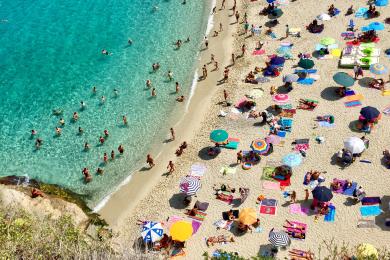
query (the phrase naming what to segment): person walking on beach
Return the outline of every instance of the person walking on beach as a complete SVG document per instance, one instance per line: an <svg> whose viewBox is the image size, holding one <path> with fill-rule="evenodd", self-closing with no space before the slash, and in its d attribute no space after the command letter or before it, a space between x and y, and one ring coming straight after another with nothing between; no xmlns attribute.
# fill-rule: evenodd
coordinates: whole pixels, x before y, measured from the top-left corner
<svg viewBox="0 0 390 260"><path fill-rule="evenodd" d="M208 46L209 44L207 36L205 36L205 48L208 49Z"/></svg>
<svg viewBox="0 0 390 260"><path fill-rule="evenodd" d="M219 25L219 32L222 32L223 30L223 26L221 22Z"/></svg>
<svg viewBox="0 0 390 260"><path fill-rule="evenodd" d="M224 73L224 77L223 80L225 83L228 82L229 75L229 71L228 67L225 67Z"/></svg>
<svg viewBox="0 0 390 260"><path fill-rule="evenodd" d="M222 0L221 6L221 10L224 9L225 9L225 1L227 0Z"/></svg>
<svg viewBox="0 0 390 260"><path fill-rule="evenodd" d="M176 82L175 85L175 93L179 93L180 89L180 86L178 82Z"/></svg>
<svg viewBox="0 0 390 260"><path fill-rule="evenodd" d="M304 200L305 202L308 201L309 197L309 190L307 189L305 189L305 199Z"/></svg>
<svg viewBox="0 0 390 260"><path fill-rule="evenodd" d="M211 54L210 63L213 63L215 60L215 55L213 54Z"/></svg>
<svg viewBox="0 0 390 260"><path fill-rule="evenodd" d="M120 144L118 147L118 151L120 154L121 156L124 152L124 147Z"/></svg>
<svg viewBox="0 0 390 260"><path fill-rule="evenodd" d="M151 92L151 96L154 97L156 97L157 93L156 95L156 90L154 87Z"/></svg>
<svg viewBox="0 0 390 260"><path fill-rule="evenodd" d="M243 163L242 162L243 158L243 154L241 149L237 154L237 164Z"/></svg>
<svg viewBox="0 0 390 260"><path fill-rule="evenodd" d="M246 51L246 46L247 45L243 44L241 49L242 51L241 57L242 56L243 57L245 55Z"/></svg>
<svg viewBox="0 0 390 260"><path fill-rule="evenodd" d="M228 94L226 90L225 89L223 90L224 100L227 105L228 101L227 102L228 99Z"/></svg>
<svg viewBox="0 0 390 260"><path fill-rule="evenodd" d="M238 11L235 12L236 23L240 22L239 21L240 15ZM235 10L235 7L234 8ZM234 10L233 11L234 13Z"/></svg>
<svg viewBox="0 0 390 260"><path fill-rule="evenodd" d="M289 35L290 31L289 29L289 25L287 23L286 28L286 32L285 39L287 39Z"/></svg>
<svg viewBox="0 0 390 260"><path fill-rule="evenodd" d="M205 64L202 68L202 75L203 79L206 79L207 77L207 69Z"/></svg>
<svg viewBox="0 0 390 260"><path fill-rule="evenodd" d="M173 128L170 128L171 138L172 141L176 140L175 139L175 132Z"/></svg>
<svg viewBox="0 0 390 260"><path fill-rule="evenodd" d="M148 163L150 168L154 167L155 165L154 161L150 154L147 155L146 163Z"/></svg>
<svg viewBox="0 0 390 260"><path fill-rule="evenodd" d="M218 71L219 69L218 63L216 60L214 63L214 71Z"/></svg>
<svg viewBox="0 0 390 260"><path fill-rule="evenodd" d="M232 58L232 63L234 66L235 62L235 55L233 52L231 56Z"/></svg>
<svg viewBox="0 0 390 260"><path fill-rule="evenodd" d="M175 166L173 162L171 161L169 161L167 168L168 169L168 173L171 174L175 171Z"/></svg>
<svg viewBox="0 0 390 260"><path fill-rule="evenodd" d="M213 7L212 12L212 14L216 14L216 7L217 6Z"/></svg>

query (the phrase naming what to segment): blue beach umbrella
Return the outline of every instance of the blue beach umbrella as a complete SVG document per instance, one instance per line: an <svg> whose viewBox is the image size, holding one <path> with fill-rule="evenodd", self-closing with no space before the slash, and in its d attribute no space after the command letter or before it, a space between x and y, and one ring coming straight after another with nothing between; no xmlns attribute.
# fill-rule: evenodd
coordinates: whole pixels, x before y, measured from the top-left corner
<svg viewBox="0 0 390 260"><path fill-rule="evenodd" d="M143 225L141 235L144 241L147 242L154 242L158 241L162 238L164 231L163 233L163 228L161 224L162 223L148 221Z"/></svg>
<svg viewBox="0 0 390 260"><path fill-rule="evenodd" d="M342 72L336 72L338 73L334 74L333 79L336 83L340 85L345 87L349 87L353 86L355 82L354 78L347 74L348 73Z"/></svg>
<svg viewBox="0 0 390 260"><path fill-rule="evenodd" d="M380 112L377 108L369 106L366 106L360 110L360 114L366 119L371 121L372 120L378 118L380 114Z"/></svg>
<svg viewBox="0 0 390 260"><path fill-rule="evenodd" d="M367 26L361 28L362 31L366 31L373 30L377 31L384 30L385 28L384 24L380 22L373 22L371 23Z"/></svg>
<svg viewBox="0 0 390 260"><path fill-rule="evenodd" d="M266 2L270 4L276 1L274 0L265 0L268 1Z"/></svg>
<svg viewBox="0 0 390 260"><path fill-rule="evenodd" d="M302 158L301 154L297 153L291 153L289 154L288 154L282 158L282 163L285 165L292 167L299 166L302 162Z"/></svg>
<svg viewBox="0 0 390 260"><path fill-rule="evenodd" d="M387 67L381 64L377 63L376 64L372 64L370 67L370 72L371 72L377 75L386 74L388 73L388 71Z"/></svg>
<svg viewBox="0 0 390 260"><path fill-rule="evenodd" d="M271 58L270 63L271 65L280 66L284 64L285 62L285 58L278 56Z"/></svg>

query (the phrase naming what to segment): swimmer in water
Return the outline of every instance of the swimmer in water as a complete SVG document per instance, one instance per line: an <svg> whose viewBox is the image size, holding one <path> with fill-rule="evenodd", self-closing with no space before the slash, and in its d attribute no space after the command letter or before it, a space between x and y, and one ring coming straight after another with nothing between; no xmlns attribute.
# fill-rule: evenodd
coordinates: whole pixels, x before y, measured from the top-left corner
<svg viewBox="0 0 390 260"><path fill-rule="evenodd" d="M105 137L107 138L109 135L109 133L107 129L105 129L104 132Z"/></svg>
<svg viewBox="0 0 390 260"><path fill-rule="evenodd" d="M173 75L172 71L169 70L167 74L169 81L172 81L173 79Z"/></svg>
<svg viewBox="0 0 390 260"><path fill-rule="evenodd" d="M58 136L60 136L62 131L62 129L58 127L55 128L56 134Z"/></svg>
<svg viewBox="0 0 390 260"><path fill-rule="evenodd" d="M39 138L37 138L35 144L36 149L40 149L41 145L43 144L43 140Z"/></svg>
<svg viewBox="0 0 390 260"><path fill-rule="evenodd" d="M178 93L180 90L180 86L178 82L176 82L175 85L175 93Z"/></svg>
<svg viewBox="0 0 390 260"><path fill-rule="evenodd" d="M114 89L113 92L114 92L114 96L117 97L118 97L119 93L120 92L116 89Z"/></svg>
<svg viewBox="0 0 390 260"><path fill-rule="evenodd" d="M37 133L37 131L33 129L31 131L31 135L32 137L36 135Z"/></svg>
<svg viewBox="0 0 390 260"><path fill-rule="evenodd" d="M113 149L111 152L111 160L114 160L115 158L115 153Z"/></svg>
<svg viewBox="0 0 390 260"><path fill-rule="evenodd" d="M92 177L89 172L88 168L84 168L82 171L82 172L84 176L84 181L88 183L88 182L92 181Z"/></svg>
<svg viewBox="0 0 390 260"><path fill-rule="evenodd" d="M184 102L185 98L183 95L181 96L176 98L176 101L180 102Z"/></svg>
<svg viewBox="0 0 390 260"><path fill-rule="evenodd" d="M62 127L63 126L65 125L65 120L62 118L60 118L59 123Z"/></svg>
<svg viewBox="0 0 390 260"><path fill-rule="evenodd" d="M152 86L152 83L150 79L147 79L146 82L146 87L149 88Z"/></svg>
<svg viewBox="0 0 390 260"><path fill-rule="evenodd" d="M79 118L79 116L77 112L74 112L73 115L73 121L77 121Z"/></svg>
<svg viewBox="0 0 390 260"><path fill-rule="evenodd" d="M151 96L154 97L156 97L157 93L156 95L156 90L154 87L151 92Z"/></svg>
<svg viewBox="0 0 390 260"><path fill-rule="evenodd" d="M84 146L84 150L87 151L90 149L90 146L88 142L85 142Z"/></svg>
<svg viewBox="0 0 390 260"><path fill-rule="evenodd" d="M105 141L105 139L101 136L100 135L99 140L100 144L103 145Z"/></svg>
<svg viewBox="0 0 390 260"><path fill-rule="evenodd" d="M96 173L96 174L101 175L105 172L104 171L102 168L98 167Z"/></svg>
<svg viewBox="0 0 390 260"><path fill-rule="evenodd" d="M109 52L106 50L104 49L100 52L104 55L109 55Z"/></svg>
<svg viewBox="0 0 390 260"><path fill-rule="evenodd" d="M107 153L104 153L103 159L104 163L107 163L108 161L108 157Z"/></svg>
<svg viewBox="0 0 390 260"><path fill-rule="evenodd" d="M80 135L82 135L84 131L80 126L78 129L79 136Z"/></svg>
<svg viewBox="0 0 390 260"><path fill-rule="evenodd" d="M97 92L97 88L94 86L93 85L92 92L94 94L98 93Z"/></svg>
<svg viewBox="0 0 390 260"><path fill-rule="evenodd" d="M187 37L186 41L185 39L185 43L191 42L190 41L190 37Z"/></svg>
<svg viewBox="0 0 390 260"><path fill-rule="evenodd" d="M130 45L134 44L133 43L132 39L128 39L128 44Z"/></svg>
<svg viewBox="0 0 390 260"><path fill-rule="evenodd" d="M154 7L153 5L153 11L155 12L159 10L159 8L156 4Z"/></svg>
<svg viewBox="0 0 390 260"><path fill-rule="evenodd" d="M106 100L105 96L101 96L101 104L104 104Z"/></svg>
<svg viewBox="0 0 390 260"><path fill-rule="evenodd" d="M118 152L122 155L124 153L124 149L122 145L119 145L118 150Z"/></svg>
<svg viewBox="0 0 390 260"><path fill-rule="evenodd" d="M124 115L122 118L124 125L127 125L128 124L127 117Z"/></svg>
<svg viewBox="0 0 390 260"><path fill-rule="evenodd" d="M83 110L86 108L86 105L84 101L81 101L80 104L80 109Z"/></svg>

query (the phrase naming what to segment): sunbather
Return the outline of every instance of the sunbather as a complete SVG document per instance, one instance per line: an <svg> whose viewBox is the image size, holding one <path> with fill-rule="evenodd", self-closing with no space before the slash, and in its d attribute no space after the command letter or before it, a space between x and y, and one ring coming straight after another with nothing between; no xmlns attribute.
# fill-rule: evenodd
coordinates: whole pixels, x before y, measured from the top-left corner
<svg viewBox="0 0 390 260"><path fill-rule="evenodd" d="M300 99L299 101L300 103L298 107L298 109L311 110L315 109L317 105L315 102L309 101L304 99Z"/></svg>
<svg viewBox="0 0 390 260"><path fill-rule="evenodd" d="M193 208L190 210L187 209L187 210L186 214L190 216L196 216L198 212L198 208L196 204L195 204Z"/></svg>
<svg viewBox="0 0 390 260"><path fill-rule="evenodd" d="M239 221L237 228L240 232L244 233L248 231L251 231L252 233L252 228L248 225L244 224L240 222Z"/></svg>
<svg viewBox="0 0 390 260"><path fill-rule="evenodd" d="M375 88L382 91L385 89L385 83L383 79L381 78L379 79L374 79L369 83L369 87L371 88Z"/></svg>
<svg viewBox="0 0 390 260"><path fill-rule="evenodd" d="M384 159L384 163L387 168L390 168L390 153L388 149L385 149L383 152Z"/></svg>
<svg viewBox="0 0 390 260"><path fill-rule="evenodd" d="M334 116L332 115L327 115L323 116L317 116L316 120L319 121L324 121L329 123L332 124L334 123Z"/></svg>
<svg viewBox="0 0 390 260"><path fill-rule="evenodd" d="M301 232L291 231L292 230L288 231L287 230L287 234L293 238L301 239L305 239L305 233Z"/></svg>
<svg viewBox="0 0 390 260"><path fill-rule="evenodd" d="M289 255L290 254L292 260L296 260L294 259L300 260L304 259L308 260L312 260L314 259L314 255L313 253L309 251L305 251L296 249L293 249L289 251Z"/></svg>
<svg viewBox="0 0 390 260"><path fill-rule="evenodd" d="M235 188L232 188L228 185L223 184L218 188L217 189L214 185L214 189L216 192L217 195L219 193L217 192L224 191L234 193L235 193Z"/></svg>
<svg viewBox="0 0 390 260"><path fill-rule="evenodd" d="M207 238L206 243L207 246L212 246L217 243L223 243L230 242L234 242L234 238L232 237L229 238L224 235L218 235L220 236L215 236Z"/></svg>

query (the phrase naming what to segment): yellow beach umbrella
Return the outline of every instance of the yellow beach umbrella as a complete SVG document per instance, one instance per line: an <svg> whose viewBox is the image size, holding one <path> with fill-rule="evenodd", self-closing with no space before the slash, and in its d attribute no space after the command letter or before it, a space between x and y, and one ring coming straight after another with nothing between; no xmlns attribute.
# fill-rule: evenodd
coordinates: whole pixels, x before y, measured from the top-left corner
<svg viewBox="0 0 390 260"><path fill-rule="evenodd" d="M170 235L172 236L172 240L176 241L183 242L190 238L193 232L193 228L191 223L186 221L176 221L178 222L173 223L170 228Z"/></svg>
<svg viewBox="0 0 390 260"><path fill-rule="evenodd" d="M376 248L372 245L367 243L363 243L359 245L357 249L358 257L364 259L368 259L366 258L373 259L378 259L378 252Z"/></svg>
<svg viewBox="0 0 390 260"><path fill-rule="evenodd" d="M256 211L252 208L244 208L244 209L240 211L239 216L239 220L241 223L246 225L250 225L256 222L257 220L257 216Z"/></svg>

